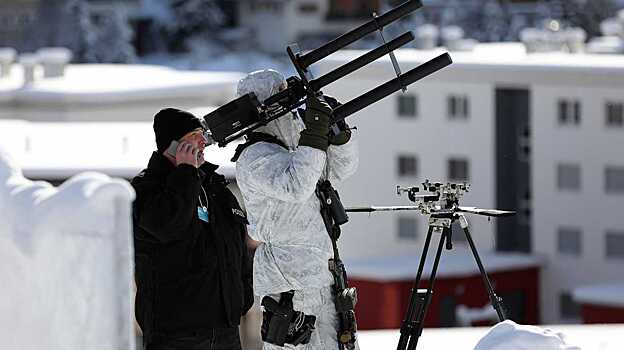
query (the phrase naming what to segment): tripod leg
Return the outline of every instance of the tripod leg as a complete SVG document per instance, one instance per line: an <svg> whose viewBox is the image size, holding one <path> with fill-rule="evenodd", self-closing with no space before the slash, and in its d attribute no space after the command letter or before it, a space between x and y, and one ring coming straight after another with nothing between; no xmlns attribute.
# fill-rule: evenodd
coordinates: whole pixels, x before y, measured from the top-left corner
<svg viewBox="0 0 624 350"><path fill-rule="evenodd" d="M496 294L489 278L483 266L482 262L478 253L475 245L470 233L467 220L464 215L459 214L459 220L460 224L466 236L469 245L473 255L477 264L493 308L496 310L498 317L501 322L507 319L504 309L502 298L496 295Z"/></svg>
<svg viewBox="0 0 624 350"><path fill-rule="evenodd" d="M444 247L445 240L449 232L450 228L444 228L440 239L431 273L427 290L422 306L419 308L417 317L416 322L416 328L413 335L409 340L407 350L415 350L420 336L424 327L424 321L426 314L426 312L431 300L431 296L435 281L437 271L442 251Z"/></svg>
<svg viewBox="0 0 624 350"><path fill-rule="evenodd" d="M401 328L401 334L397 348L397 350L404 350L406 347L416 325L414 318L423 302L418 294L418 288L424 267L433 231L433 226L429 226L427 235L420 260L416 278L412 288L408 308L406 311L406 315Z"/></svg>

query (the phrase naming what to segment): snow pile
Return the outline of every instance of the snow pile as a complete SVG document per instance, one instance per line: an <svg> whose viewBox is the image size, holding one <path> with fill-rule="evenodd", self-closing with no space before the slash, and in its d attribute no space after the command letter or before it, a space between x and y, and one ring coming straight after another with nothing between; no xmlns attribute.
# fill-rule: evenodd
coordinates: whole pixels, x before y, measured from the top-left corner
<svg viewBox="0 0 624 350"><path fill-rule="evenodd" d="M57 188L45 182L33 182L24 178L18 165L0 148L0 280L2 284L0 303L0 337L3 349L91 349L102 350L135 349L132 315L132 282L131 205L134 195L130 186L125 182L95 173L86 173L76 176Z"/></svg>
<svg viewBox="0 0 624 350"><path fill-rule="evenodd" d="M509 319L492 327L488 333L479 341L474 350L572 350L580 350L580 348L566 343L564 334L560 333L556 333L551 330L534 326L523 325L519 325Z"/></svg>

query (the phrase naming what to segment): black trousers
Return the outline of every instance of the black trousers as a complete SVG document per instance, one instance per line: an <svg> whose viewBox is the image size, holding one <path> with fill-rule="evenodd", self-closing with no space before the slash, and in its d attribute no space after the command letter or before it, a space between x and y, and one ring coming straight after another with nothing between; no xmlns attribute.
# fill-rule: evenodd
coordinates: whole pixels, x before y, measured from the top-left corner
<svg viewBox="0 0 624 350"><path fill-rule="evenodd" d="M188 332L187 334L163 335L156 337L153 341L146 345L145 350L242 350L240 341L239 330L237 326L233 328L210 329L193 332Z"/></svg>

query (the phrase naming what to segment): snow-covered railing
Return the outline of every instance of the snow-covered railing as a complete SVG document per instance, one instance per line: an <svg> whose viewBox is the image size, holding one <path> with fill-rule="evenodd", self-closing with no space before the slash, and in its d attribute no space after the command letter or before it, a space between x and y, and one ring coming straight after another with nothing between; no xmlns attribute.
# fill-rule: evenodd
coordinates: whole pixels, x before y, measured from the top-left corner
<svg viewBox="0 0 624 350"><path fill-rule="evenodd" d="M99 173L84 173L70 179L57 188L45 182L33 182L23 177L20 169L8 154L0 150L0 291L0 348L25 350L60 349L135 350L132 311L133 250L132 246L131 203L134 197L133 190L126 181L112 179Z"/></svg>

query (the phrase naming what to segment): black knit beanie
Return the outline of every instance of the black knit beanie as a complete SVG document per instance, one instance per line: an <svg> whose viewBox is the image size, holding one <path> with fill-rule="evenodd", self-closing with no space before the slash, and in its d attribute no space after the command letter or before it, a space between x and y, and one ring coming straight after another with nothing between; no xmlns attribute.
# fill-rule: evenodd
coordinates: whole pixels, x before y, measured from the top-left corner
<svg viewBox="0 0 624 350"><path fill-rule="evenodd" d="M154 122L153 126L155 134L158 153L166 150L173 140L178 140L186 134L198 128L203 127L199 118L188 112L173 108L167 108L159 111L154 117Z"/></svg>

